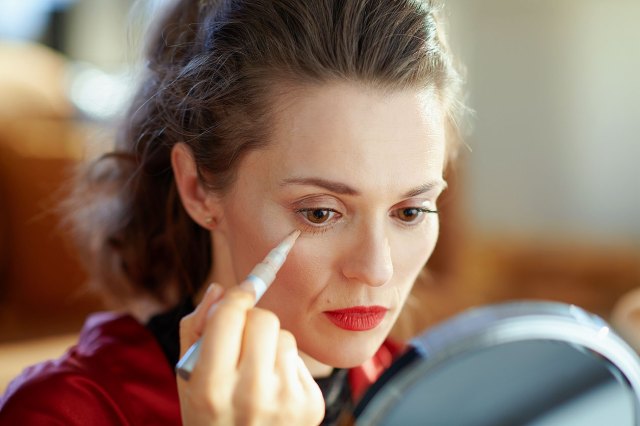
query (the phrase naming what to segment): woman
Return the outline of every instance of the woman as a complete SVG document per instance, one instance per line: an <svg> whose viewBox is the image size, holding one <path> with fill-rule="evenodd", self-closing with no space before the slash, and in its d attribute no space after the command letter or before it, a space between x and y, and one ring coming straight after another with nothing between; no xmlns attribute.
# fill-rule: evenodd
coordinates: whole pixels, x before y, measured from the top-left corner
<svg viewBox="0 0 640 426"><path fill-rule="evenodd" d="M293 0L179 1L161 22L148 50L147 70L116 151L94 163L79 180L71 214L94 277L114 299L127 304L130 314L91 317L76 347L62 359L29 370L10 387L4 399L0 419L71 424L196 424L332 424L349 408L402 348L386 339L414 283L433 250L438 236L437 198L446 185L442 177L446 162L455 154L455 123L460 111L459 82L436 18L436 8L426 0ZM254 308L254 295L236 286L257 262L294 228L303 231L272 286ZM174 376L175 362L200 337L203 351L189 381Z"/></svg>

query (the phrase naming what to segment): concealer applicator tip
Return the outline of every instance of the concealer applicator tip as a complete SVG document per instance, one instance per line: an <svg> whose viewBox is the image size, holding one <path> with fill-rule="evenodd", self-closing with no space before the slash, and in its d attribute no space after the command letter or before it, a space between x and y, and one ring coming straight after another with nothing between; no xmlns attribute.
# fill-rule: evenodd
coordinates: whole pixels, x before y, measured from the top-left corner
<svg viewBox="0 0 640 426"><path fill-rule="evenodd" d="M297 239L301 234L301 230L296 229L290 234L286 238L284 242L285 242L285 246L288 247L287 252L288 253Z"/></svg>

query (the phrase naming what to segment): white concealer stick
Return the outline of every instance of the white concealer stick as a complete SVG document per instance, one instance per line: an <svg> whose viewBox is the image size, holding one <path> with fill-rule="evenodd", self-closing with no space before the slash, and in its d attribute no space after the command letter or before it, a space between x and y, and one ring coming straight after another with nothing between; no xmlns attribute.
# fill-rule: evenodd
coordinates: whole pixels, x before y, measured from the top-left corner
<svg viewBox="0 0 640 426"><path fill-rule="evenodd" d="M298 229L287 236L278 246L271 250L264 260L255 266L244 281L239 285L246 289L251 289L255 295L255 300L254 304L257 303L273 282L278 271L284 263L292 247L300 234ZM201 339L200 339L192 345L176 365L176 373L185 380L189 380L196 362L199 356Z"/></svg>

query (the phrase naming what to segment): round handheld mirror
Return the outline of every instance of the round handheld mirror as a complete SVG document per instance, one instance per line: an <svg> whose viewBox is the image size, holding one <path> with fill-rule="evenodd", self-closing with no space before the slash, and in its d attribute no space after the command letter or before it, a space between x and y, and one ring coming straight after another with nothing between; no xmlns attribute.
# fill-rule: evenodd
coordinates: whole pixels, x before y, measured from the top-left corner
<svg viewBox="0 0 640 426"><path fill-rule="evenodd" d="M475 426L516 425L548 426L555 425L606 425L630 426L640 424L640 361L636 353L599 318L573 305L542 302L519 302L489 306L468 311L431 329L412 341L410 347L369 390L355 409L354 416L357 425L471 425Z"/></svg>

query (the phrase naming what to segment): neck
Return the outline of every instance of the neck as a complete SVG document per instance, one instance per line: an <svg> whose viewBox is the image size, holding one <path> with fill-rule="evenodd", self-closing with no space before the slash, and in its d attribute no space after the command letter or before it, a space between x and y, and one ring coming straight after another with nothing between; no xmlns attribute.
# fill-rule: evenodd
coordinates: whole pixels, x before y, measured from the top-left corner
<svg viewBox="0 0 640 426"><path fill-rule="evenodd" d="M233 261L228 243L224 236L219 232L215 231L211 233L211 241L213 252L212 272L210 276L211 282L215 282L226 288L230 288L238 284L239 282L233 269Z"/></svg>
<svg viewBox="0 0 640 426"><path fill-rule="evenodd" d="M238 283L232 266L232 259L228 245L223 236L215 231L211 233L211 240L213 255L211 272L208 275L206 283L194 297L193 300L196 305L201 301L204 294L210 283L216 283L226 288L230 288Z"/></svg>

